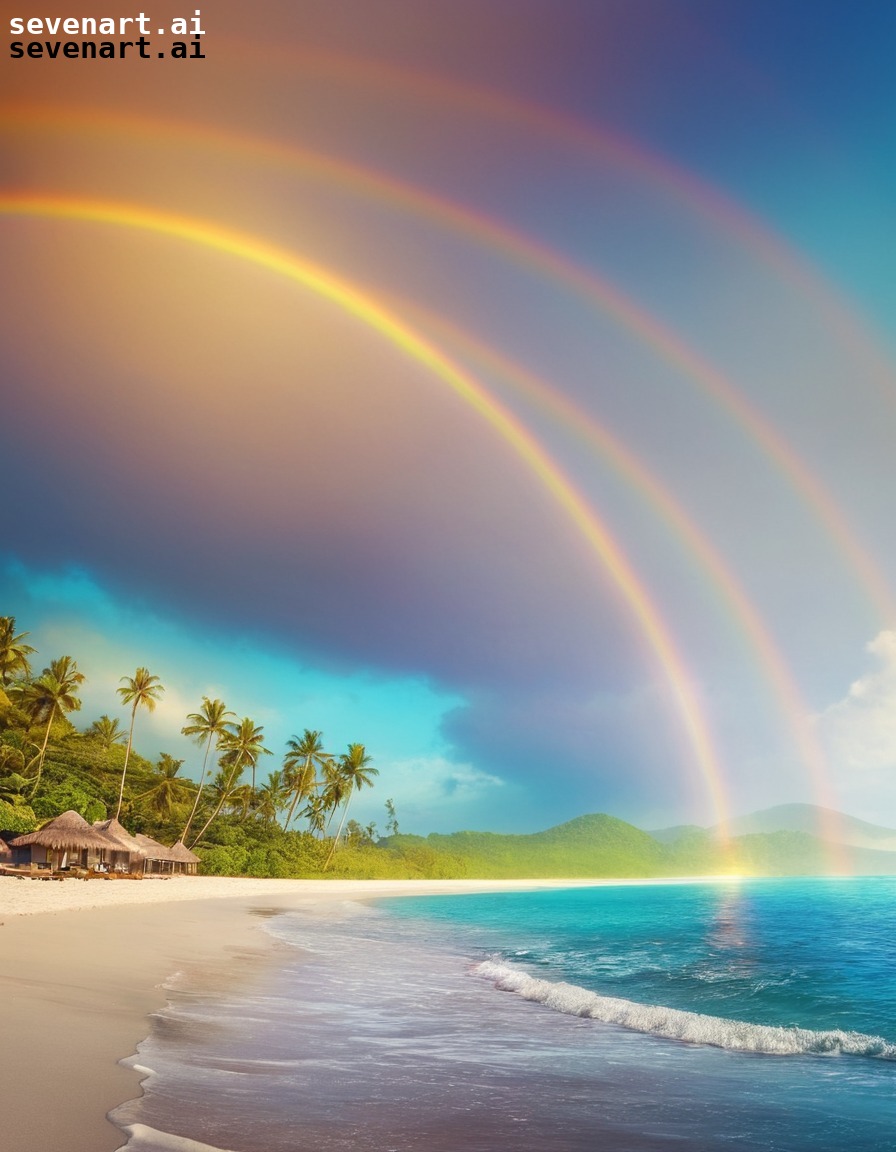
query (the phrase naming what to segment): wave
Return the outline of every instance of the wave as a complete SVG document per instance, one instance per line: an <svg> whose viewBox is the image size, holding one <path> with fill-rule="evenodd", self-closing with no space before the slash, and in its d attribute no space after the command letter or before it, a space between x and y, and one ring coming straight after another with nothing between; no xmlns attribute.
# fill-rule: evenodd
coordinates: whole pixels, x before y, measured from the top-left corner
<svg viewBox="0 0 896 1152"><path fill-rule="evenodd" d="M493 982L498 989L510 992L563 1013L593 1019L652 1036L746 1052L775 1055L855 1055L896 1061L896 1045L880 1037L839 1030L817 1031L800 1028L761 1025L604 996L576 985L539 979L505 963L489 959L473 968L476 974Z"/></svg>
<svg viewBox="0 0 896 1152"><path fill-rule="evenodd" d="M127 1143L116 1152L228 1152L213 1146L152 1128L146 1125L137 1123L120 1126L129 1136Z"/></svg>

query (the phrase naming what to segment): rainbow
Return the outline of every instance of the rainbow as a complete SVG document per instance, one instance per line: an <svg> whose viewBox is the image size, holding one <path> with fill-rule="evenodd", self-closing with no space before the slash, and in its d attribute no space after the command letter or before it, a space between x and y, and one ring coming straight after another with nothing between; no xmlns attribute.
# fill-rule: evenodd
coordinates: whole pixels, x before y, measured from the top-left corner
<svg viewBox="0 0 896 1152"><path fill-rule="evenodd" d="M0 195L0 215L82 222L154 233L229 255L292 281L327 300L373 330L453 390L479 416L487 422L524 463L571 520L615 582L663 672L721 828L727 830L728 816L723 779L710 731L687 668L657 608L620 547L601 520L526 427L491 396L484 386L398 317L346 281L284 249L253 236L208 221L173 214L140 205L29 193L16 195L9 193Z"/></svg>
<svg viewBox="0 0 896 1152"><path fill-rule="evenodd" d="M92 127L103 124L133 131L137 126L168 141L173 137L257 155L289 167L299 167L413 213L442 227L447 227L497 252L517 264L553 279L611 318L720 407L746 437L753 441L810 509L835 546L836 555L846 558L883 624L896 621L896 601L887 579L856 535L845 514L817 476L774 427L721 372L666 325L638 305L607 280L581 267L543 243L512 230L497 220L358 165L290 145L256 139L214 129L93 111L87 114L50 108L26 108L9 112L6 123L23 130L27 124L77 122ZM594 143L593 132L535 106L524 105L493 94L492 110L529 118L534 125L563 127L577 140L584 134ZM643 168L647 158L632 146L619 143L613 155L639 157ZM455 91L454 84L427 80L439 92ZM650 166L654 175L664 167L657 161ZM683 175L674 184L689 187Z"/></svg>
<svg viewBox="0 0 896 1152"><path fill-rule="evenodd" d="M405 92L409 97L442 101L480 118L484 114L519 126L553 141L562 141L580 154L590 154L661 188L664 194L673 197L703 223L710 222L727 237L733 238L750 257L758 257L784 282L811 298L814 308L875 379L882 395L892 404L896 395L896 373L889 357L847 298L801 253L765 223L712 184L656 152L649 151L631 138L519 96L429 71L425 72L393 63L313 48L279 45L272 50L307 72L316 70L338 78L341 85L370 84ZM248 50L269 68L272 45L247 45L231 40L229 49L244 61Z"/></svg>
<svg viewBox="0 0 896 1152"><path fill-rule="evenodd" d="M758 660L765 681L771 686L776 704L792 733L819 809L822 839L832 846L838 843L838 830L831 811L838 806L831 787L828 761L809 718L811 711L789 667L765 622L732 570L709 539L646 465L603 425L536 374L442 318L413 305L403 305L402 312L410 311L417 326L436 334L440 344L458 348L528 398L564 428L588 444L623 478L678 539L687 558L701 569ZM831 863L835 872L849 871L849 866L841 850L831 847Z"/></svg>

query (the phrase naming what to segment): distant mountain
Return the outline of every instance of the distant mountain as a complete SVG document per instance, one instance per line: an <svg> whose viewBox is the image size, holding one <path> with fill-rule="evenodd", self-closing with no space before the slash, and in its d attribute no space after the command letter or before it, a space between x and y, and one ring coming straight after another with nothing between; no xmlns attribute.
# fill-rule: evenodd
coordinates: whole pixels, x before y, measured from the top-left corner
<svg viewBox="0 0 896 1152"><path fill-rule="evenodd" d="M801 832L828 842L862 848L896 852L896 829L875 825L837 811L810 804L791 803L760 810L731 820L728 826L728 834L733 837L784 832ZM679 825L650 831L649 835L664 845L674 845L680 840L703 834L713 838L719 835L719 825L705 828L695 825Z"/></svg>
<svg viewBox="0 0 896 1152"><path fill-rule="evenodd" d="M379 842L382 846L406 858L408 864L428 876L495 878L637 878L738 873L752 875L896 874L896 832L810 805L792 804L757 812L731 822L731 838L723 844L716 829L684 825L648 833L606 814L590 814L532 835L468 832L426 836L398 835ZM818 835L820 827L827 834L825 839Z"/></svg>
<svg viewBox="0 0 896 1152"><path fill-rule="evenodd" d="M658 830L648 830L648 835L659 842L666 845L673 844L682 839L691 837L695 835L704 835L708 833L708 829L695 825L678 825Z"/></svg>
<svg viewBox="0 0 896 1152"><path fill-rule="evenodd" d="M837 811L810 804L795 803L775 806L731 820L728 833L733 836L779 832L803 832L827 841L862 848L896 852L896 830L872 824ZM717 828L709 831L717 832Z"/></svg>

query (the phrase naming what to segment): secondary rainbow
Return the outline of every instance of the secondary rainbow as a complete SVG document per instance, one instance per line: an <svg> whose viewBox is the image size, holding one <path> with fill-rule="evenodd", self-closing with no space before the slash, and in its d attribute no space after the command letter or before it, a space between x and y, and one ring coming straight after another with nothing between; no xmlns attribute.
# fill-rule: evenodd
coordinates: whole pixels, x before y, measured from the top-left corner
<svg viewBox="0 0 896 1152"><path fill-rule="evenodd" d="M524 128L554 142L561 141L581 154L589 153L660 187L703 222L709 222L754 258L758 256L784 282L811 299L814 308L875 379L879 391L892 406L896 401L896 370L889 355L847 298L792 244L719 188L658 152L650 151L633 138L518 95L429 70L425 72L395 63L329 51L316 46L307 48L281 44L275 51L307 72L317 70L338 78L342 85L372 84L401 91L419 101L427 99L465 109L480 119L484 114ZM248 45L231 40L229 50L245 61L247 48L266 68L270 66L270 46Z"/></svg>
<svg viewBox="0 0 896 1152"><path fill-rule="evenodd" d="M849 871L845 855L837 846L838 828L831 818L839 805L832 790L828 760L808 716L812 713L790 669L765 622L734 573L710 540L641 459L634 455L618 437L552 385L517 362L440 317L424 311L418 306L404 305L401 312L409 308L417 326L436 335L441 344L460 349L532 401L568 431L586 442L628 483L678 540L687 558L699 568L757 658L764 681L771 686L776 703L792 733L818 807L820 838L828 844L833 872Z"/></svg>
<svg viewBox="0 0 896 1152"><path fill-rule="evenodd" d="M833 542L838 558L845 557L875 609L877 625L896 622L896 601L887 578L857 537L841 508L816 475L778 431L717 368L668 327L591 269L585 269L536 239L510 229L500 221L366 168L291 145L251 138L210 128L188 127L166 121L147 120L92 110L86 118L77 113L53 108L21 109L7 115L7 124L22 129L25 122L65 123L75 119L92 127L107 124L133 130L140 126L165 138L180 137L223 148L244 150L289 166L300 166L366 195L373 195L468 237L520 265L552 278L610 317L724 410L744 435L752 440L806 503ZM553 123L554 115L534 106L528 111ZM522 115L519 105L502 97L501 106Z"/></svg>

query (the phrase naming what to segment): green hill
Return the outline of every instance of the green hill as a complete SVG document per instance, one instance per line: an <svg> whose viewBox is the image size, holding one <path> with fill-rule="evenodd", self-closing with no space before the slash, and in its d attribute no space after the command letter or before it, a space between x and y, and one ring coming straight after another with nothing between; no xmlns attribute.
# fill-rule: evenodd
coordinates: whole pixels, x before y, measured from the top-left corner
<svg viewBox="0 0 896 1152"><path fill-rule="evenodd" d="M542 878L647 877L665 872L666 859L663 847L646 833L623 821L604 814L591 814L536 834L503 834L469 831L423 837L400 835L383 842L384 846L403 855L424 849L438 858L449 857L464 865L463 875L486 878Z"/></svg>
<svg viewBox="0 0 896 1152"><path fill-rule="evenodd" d="M896 853L828 843L804 831L785 829L734 836L725 849L712 830L689 825L652 835L607 814L586 815L539 833L524 835L465 831L425 836L399 835L380 842L379 846L413 863L428 874L449 877L502 878L635 878L708 875L733 872L748 875L818 875L844 871L859 874L896 874Z"/></svg>

